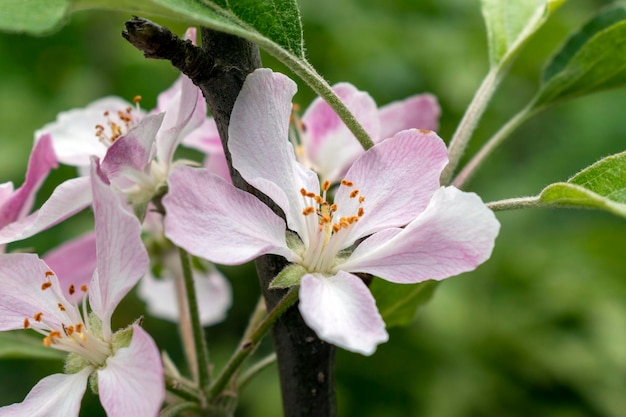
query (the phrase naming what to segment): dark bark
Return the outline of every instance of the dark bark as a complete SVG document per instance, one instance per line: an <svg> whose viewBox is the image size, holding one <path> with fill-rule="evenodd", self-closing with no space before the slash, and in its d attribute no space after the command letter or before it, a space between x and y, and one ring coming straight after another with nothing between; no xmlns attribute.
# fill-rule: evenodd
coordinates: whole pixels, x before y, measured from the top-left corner
<svg viewBox="0 0 626 417"><path fill-rule="evenodd" d="M255 194L281 216L282 212L267 197L248 185L232 167L227 145L230 116L236 99L247 75L262 64L257 46L241 38L207 29L202 28L202 48L195 47L190 42L179 39L168 30L144 19L134 18L126 23L127 30L122 35L149 58L169 59L175 67L188 76L200 87L216 122L226 154L235 186ZM273 338L277 354L283 400L284 415L288 417L331 417L336 415L334 384L334 366L335 348L319 339L316 334L304 323L296 304L284 314L273 327ZM283 257L268 255L257 259L256 263L260 284L269 310L284 296L284 291L268 289L268 284L287 263Z"/></svg>

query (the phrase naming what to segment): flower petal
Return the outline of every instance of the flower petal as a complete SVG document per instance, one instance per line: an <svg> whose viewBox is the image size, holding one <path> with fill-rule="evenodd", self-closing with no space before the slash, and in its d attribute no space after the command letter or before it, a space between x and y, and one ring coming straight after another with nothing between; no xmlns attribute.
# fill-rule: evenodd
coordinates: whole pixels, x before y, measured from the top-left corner
<svg viewBox="0 0 626 417"><path fill-rule="evenodd" d="M304 204L299 190L303 187L312 192L319 192L319 182L315 173L305 168L296 161L293 148L288 139L288 129L292 106L291 100L296 91L296 84L283 74L275 73L268 69L258 69L248 76L236 101L232 112L229 130L229 149L232 155L233 167L237 169L248 183L270 197L285 213L289 228L297 232L303 240L307 240L305 221L302 211Z"/></svg>
<svg viewBox="0 0 626 417"><path fill-rule="evenodd" d="M0 255L0 307L0 331L20 329L24 328L24 319L29 318L32 322L34 314L41 312L48 322L55 324L60 328L63 320L68 317L59 311L58 303L65 298L61 293L60 283L55 275L49 275L50 268L35 254L14 253L16 254L4 254ZM50 288L44 290L41 285L48 281L52 284Z"/></svg>
<svg viewBox="0 0 626 417"><path fill-rule="evenodd" d="M356 214L360 196L366 198L362 204L364 215L347 230L350 235L346 242L347 247L358 239L385 228L403 226L416 217L427 205L432 195L439 187L439 178L442 170L447 163L447 150L445 144L434 132L413 129L398 133L392 138L378 144L363 154L352 166L346 174L346 179L355 183L354 188L340 186L334 199L338 207L337 216L348 216ZM359 190L358 196L350 197L355 188Z"/></svg>
<svg viewBox="0 0 626 417"><path fill-rule="evenodd" d="M57 117L56 121L46 125L35 133L35 137L39 138L47 132L51 135L55 152L60 162L68 165L89 167L90 156L94 155L103 158L108 148L96 137L96 125L109 126L109 121L121 126L127 125L118 117L118 112L124 112L133 105L118 97L106 97L93 102L83 109L75 109L60 113ZM103 115L108 111L108 116ZM142 116L137 114L137 118Z"/></svg>
<svg viewBox="0 0 626 417"><path fill-rule="evenodd" d="M39 210L24 218L8 225L4 228L0 230L0 245L25 239L51 227L87 207L91 201L91 191L88 177L80 177L68 180L58 186L49 198L42 206Z"/></svg>
<svg viewBox="0 0 626 417"><path fill-rule="evenodd" d="M360 154L364 152L362 147L334 110L323 99L318 97L311 104L302 117L306 138L304 142L306 154L315 165L314 169L322 179L334 182L340 180L339 176L345 173L349 166ZM334 91L375 141L380 135L380 126L377 106L371 96L348 83L339 83L332 87Z"/></svg>
<svg viewBox="0 0 626 417"><path fill-rule="evenodd" d="M87 381L92 369L88 367L75 374L53 374L39 381L26 397L23 402L14 404L0 408L0 417L74 417L79 415L81 400L83 396L87 385Z"/></svg>
<svg viewBox="0 0 626 417"><path fill-rule="evenodd" d="M159 411L165 395L163 369L158 348L152 338L139 325L133 325L133 334L131 342L128 347L117 350L114 355L108 358L105 367L97 371L100 400L106 412L108 417L156 417Z"/></svg>
<svg viewBox="0 0 626 417"><path fill-rule="evenodd" d="M400 101L393 102L380 108L379 113L381 128L380 139L386 139L403 130L414 128L426 130L437 130L439 117L441 113L436 97L430 94L419 94Z"/></svg>
<svg viewBox="0 0 626 417"><path fill-rule="evenodd" d="M500 225L492 211L488 209L476 194L463 192L453 187L445 187L437 190L423 213L399 232L389 234L385 231L373 235L360 244L345 263L341 264L337 268L345 271L370 273L392 282L403 283L415 283L430 279L439 280L474 269L490 257Z"/></svg>
<svg viewBox="0 0 626 417"><path fill-rule="evenodd" d="M95 224L97 263L97 268L90 285L89 298L93 310L104 323L108 323L113 312L121 300L147 271L149 264L148 256L141 239L141 226L137 218L133 215L123 206L118 194L107 184L102 180L98 164L94 157L92 164L91 179L93 191L93 205Z"/></svg>
<svg viewBox="0 0 626 417"><path fill-rule="evenodd" d="M119 138L110 146L102 163L102 169L108 178L120 188L125 188L133 184L137 179L143 175L154 156L154 145L155 137L163 121L164 113L146 116L133 128L125 135Z"/></svg>
<svg viewBox="0 0 626 417"><path fill-rule="evenodd" d="M181 75L176 81L170 89L163 93L165 97L160 96L158 101L159 105L158 111L165 112L162 128L156 133L156 143L157 159L164 164L168 164L172 161L175 149L183 138L202 125L206 117L206 103L200 90L186 75Z"/></svg>
<svg viewBox="0 0 626 417"><path fill-rule="evenodd" d="M285 222L254 196L236 188L222 179L204 170L181 166L174 169L169 178L169 193L162 199L167 213L164 220L166 236L176 244L193 254L221 264L240 264L251 260L263 254L271 253L283 256L292 261L300 260L298 256L286 247Z"/></svg>
<svg viewBox="0 0 626 417"><path fill-rule="evenodd" d="M389 339L384 323L376 307L374 298L365 284L358 277L340 270L335 276L328 277L308 274L303 277L299 294L300 299L299 308L303 318L309 327L314 330L321 339L345 349L365 355L373 354L378 344L385 342Z"/></svg>
<svg viewBox="0 0 626 417"><path fill-rule="evenodd" d="M34 145L29 161L25 181L21 187L15 191L7 201L0 200L0 229L8 224L26 216L32 207L36 193L52 168L56 168L58 164L52 145L50 134L45 134Z"/></svg>
<svg viewBox="0 0 626 417"><path fill-rule="evenodd" d="M201 322L204 327L221 322L225 319L227 311L232 303L232 295L230 285L224 276L218 271L214 269L208 273L202 273L194 269L193 274L195 288ZM159 279L155 278L152 274L148 274L139 282L138 294L147 304L147 311L152 316L175 322L180 321L180 312L178 301L175 277L171 271L163 271L165 275ZM180 264L177 256L176 260Z"/></svg>
<svg viewBox="0 0 626 417"><path fill-rule="evenodd" d="M89 233L69 241L46 253L43 259L58 277L63 293L68 294L69 287L73 284L76 288L80 288L82 284L88 285L96 268L96 237L94 232ZM76 293L77 296L81 294Z"/></svg>

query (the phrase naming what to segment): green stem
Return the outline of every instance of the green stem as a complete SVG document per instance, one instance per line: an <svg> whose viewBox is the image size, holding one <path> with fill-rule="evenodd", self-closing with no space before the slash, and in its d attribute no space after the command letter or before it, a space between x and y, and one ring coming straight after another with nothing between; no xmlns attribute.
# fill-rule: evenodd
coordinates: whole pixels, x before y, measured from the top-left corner
<svg viewBox="0 0 626 417"><path fill-rule="evenodd" d="M459 174L452 180L452 185L460 189L471 177L491 153L523 123L533 116L537 112L532 110L534 100L498 130L482 147L463 168Z"/></svg>
<svg viewBox="0 0 626 417"><path fill-rule="evenodd" d="M240 390L251 380L254 376L262 371L272 364L276 362L277 358L276 353L272 353L257 362L245 371L238 380L238 386Z"/></svg>
<svg viewBox="0 0 626 417"><path fill-rule="evenodd" d="M491 210L496 211L502 211L518 209L529 208L533 208L542 207L539 196L534 196L532 197L524 197L514 198L492 202L486 204Z"/></svg>
<svg viewBox="0 0 626 417"><path fill-rule="evenodd" d="M200 402L200 398L198 397L198 393L196 389L191 387L185 382L167 375L165 375L165 383L167 391L179 397L188 401L193 402L197 404Z"/></svg>
<svg viewBox="0 0 626 417"><path fill-rule="evenodd" d="M250 335L247 341L241 344L232 356L229 361L210 387L208 392L210 400L214 398L222 392L232 377L238 370L241 365L254 351L264 336L271 327L282 314L298 300L298 287L292 287L288 292L268 315L264 318Z"/></svg>
<svg viewBox="0 0 626 417"><path fill-rule="evenodd" d="M496 66L490 70L477 91L473 99L460 122L449 144L449 162L441 176L441 183L446 185L449 184L458 165L464 153L474 131L498 85L502 78L500 69L503 67Z"/></svg>
<svg viewBox="0 0 626 417"><path fill-rule="evenodd" d="M191 267L191 263L189 255L184 249L179 248L179 252L185 285L190 321L193 332L197 374L198 376L198 386L203 390L210 385L209 360L209 355L205 339L204 330L201 324L197 299Z"/></svg>

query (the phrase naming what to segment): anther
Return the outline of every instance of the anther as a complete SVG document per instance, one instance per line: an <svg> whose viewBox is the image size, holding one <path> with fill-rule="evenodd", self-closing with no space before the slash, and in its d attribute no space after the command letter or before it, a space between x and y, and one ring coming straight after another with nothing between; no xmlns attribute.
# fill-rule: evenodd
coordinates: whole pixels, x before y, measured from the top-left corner
<svg viewBox="0 0 626 417"><path fill-rule="evenodd" d="M350 198L354 198L359 194L359 190L357 189L356 189L352 191L349 196Z"/></svg>
<svg viewBox="0 0 626 417"><path fill-rule="evenodd" d="M34 315L33 317L35 321L40 322L42 321L43 316L43 312L39 312L35 314Z"/></svg>
<svg viewBox="0 0 626 417"><path fill-rule="evenodd" d="M330 207L330 211L332 212L336 212L338 208L337 204L332 204Z"/></svg>
<svg viewBox="0 0 626 417"><path fill-rule="evenodd" d="M52 276L54 276L54 272L53 272L49 270L45 273L46 278L48 278Z"/></svg>
<svg viewBox="0 0 626 417"><path fill-rule="evenodd" d="M357 215L358 213L358 217L362 217L364 215L364 211L363 207L359 207L358 211Z"/></svg>
<svg viewBox="0 0 626 417"><path fill-rule="evenodd" d="M306 196L307 192L305 188L301 188L300 191L300 192L303 197Z"/></svg>
<svg viewBox="0 0 626 417"><path fill-rule="evenodd" d="M74 284L71 284L69 287L68 291L69 295L73 295L75 292L75 288Z"/></svg>
<svg viewBox="0 0 626 417"><path fill-rule="evenodd" d="M316 195L314 199L317 204L322 204L324 201L322 197L318 195Z"/></svg>
<svg viewBox="0 0 626 417"><path fill-rule="evenodd" d="M311 214L315 212L315 211L314 207L310 206L303 209L302 214L306 216Z"/></svg>
<svg viewBox="0 0 626 417"><path fill-rule="evenodd" d="M24 329L28 329L30 326L30 322L28 318L24 318L23 327Z"/></svg>
<svg viewBox="0 0 626 417"><path fill-rule="evenodd" d="M132 100L134 104L135 104L139 103L142 99L142 96L138 95L137 95L132 99L134 100Z"/></svg>
<svg viewBox="0 0 626 417"><path fill-rule="evenodd" d="M61 312L65 312L66 310L62 303L59 302L57 305L59 309Z"/></svg>
<svg viewBox="0 0 626 417"><path fill-rule="evenodd" d="M359 198L359 203L363 203L365 200L365 196L361 195Z"/></svg>
<svg viewBox="0 0 626 417"><path fill-rule="evenodd" d="M322 185L322 190L327 192L330 187L331 183L329 180L325 180Z"/></svg>
<svg viewBox="0 0 626 417"><path fill-rule="evenodd" d="M86 293L88 289L86 284L82 284L80 288L83 293Z"/></svg>
<svg viewBox="0 0 626 417"><path fill-rule="evenodd" d="M355 184L351 181L344 179L341 180L341 185L343 185L347 187L353 187L354 185Z"/></svg>
<svg viewBox="0 0 626 417"><path fill-rule="evenodd" d="M43 291L51 287L52 285L53 284L49 281L47 281L42 284L41 289Z"/></svg>

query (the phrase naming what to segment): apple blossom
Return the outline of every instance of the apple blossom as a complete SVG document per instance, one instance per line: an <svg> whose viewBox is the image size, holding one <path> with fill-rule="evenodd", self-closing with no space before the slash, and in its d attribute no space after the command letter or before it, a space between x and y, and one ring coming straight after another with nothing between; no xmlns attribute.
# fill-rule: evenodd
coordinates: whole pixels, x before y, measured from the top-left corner
<svg viewBox="0 0 626 417"><path fill-rule="evenodd" d="M20 416L65 417L78 416L81 398L89 380L98 393L102 404L109 417L143 416L152 417L157 415L164 397L163 371L158 349L151 337L136 323L125 329L115 333L111 330L111 317L118 304L143 275L148 267L148 257L141 241L139 221L124 208L118 197L105 182L95 159L90 172L94 198L93 203L96 227L97 267L89 285L71 286L64 294L56 274L35 254L0 254L0 331L19 329L31 329L43 335L43 345L69 353L66 363L66 373L49 376L41 380L31 391L23 402L0 408L0 417ZM79 307L78 293L89 294L82 297L82 308Z"/></svg>
<svg viewBox="0 0 626 417"><path fill-rule="evenodd" d="M494 215L475 194L462 192L452 187L440 187L439 177L447 161L447 150L442 140L432 131L404 130L361 154L349 168L330 201L329 194L331 183L327 178L320 184L317 174L297 161L288 134L295 83L281 74L262 68L248 76L233 109L229 131L229 146L234 166L248 183L269 197L284 213L285 221L254 196L235 187L205 170L188 167L176 167L169 178L169 191L162 201L166 209L165 233L173 242L198 256L224 264L241 264L264 254L278 254L291 263L273 282L274 288L299 285L300 311L306 323L324 340L346 349L368 355L389 337L368 287L355 273L369 273L395 283L415 283L430 279L440 280L475 268L490 256L500 226Z"/></svg>

